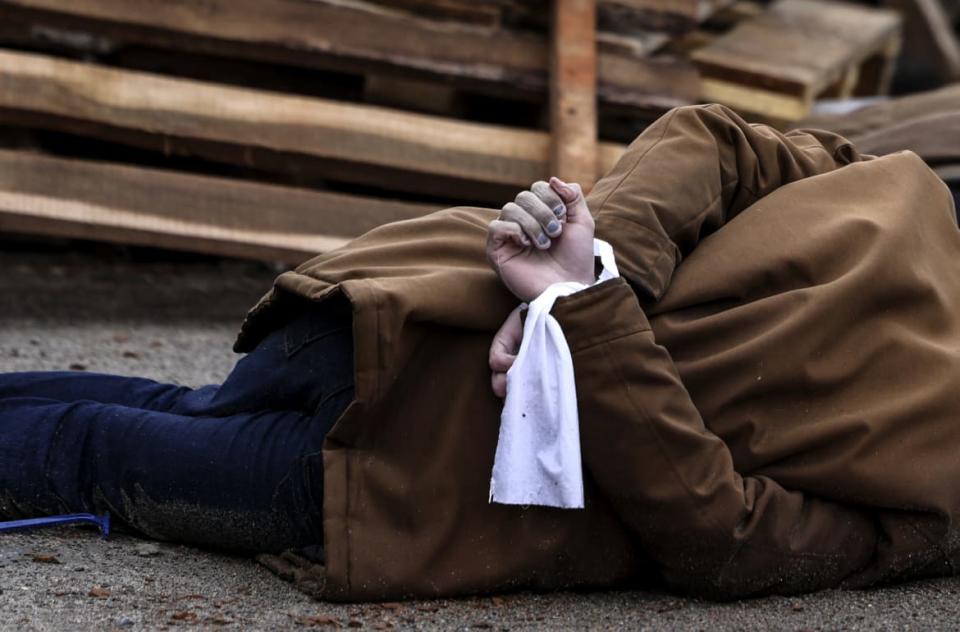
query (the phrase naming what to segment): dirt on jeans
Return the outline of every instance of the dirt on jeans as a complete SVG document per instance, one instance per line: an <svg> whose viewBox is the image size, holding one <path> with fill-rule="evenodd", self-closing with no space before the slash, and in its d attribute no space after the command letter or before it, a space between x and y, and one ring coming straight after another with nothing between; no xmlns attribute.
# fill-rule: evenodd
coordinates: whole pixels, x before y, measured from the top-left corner
<svg viewBox="0 0 960 632"><path fill-rule="evenodd" d="M955 629L960 627L960 580L947 578L866 591L829 591L798 597L773 597L720 604L692 600L661 592L633 591L490 595L463 599L373 604L331 604L311 600L249 558L167 543L154 543L120 533L102 541L93 529L68 528L0 535L0 630L151 630L180 628L265 630L351 627L371 629L496 629L600 629L764 630ZM0 242L0 371L65 369L136 375L193 386L220 381L236 361L230 347L243 312L265 292L276 271L260 264L131 256L123 250L58 248Z"/></svg>

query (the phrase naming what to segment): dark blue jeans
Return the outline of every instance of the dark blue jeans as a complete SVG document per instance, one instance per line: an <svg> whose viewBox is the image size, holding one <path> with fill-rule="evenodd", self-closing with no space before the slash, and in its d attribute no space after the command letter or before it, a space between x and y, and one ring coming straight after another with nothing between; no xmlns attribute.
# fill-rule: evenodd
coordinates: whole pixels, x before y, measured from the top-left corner
<svg viewBox="0 0 960 632"><path fill-rule="evenodd" d="M322 471L321 448L325 435L353 397L352 339L349 308L342 303L302 306L286 325L266 337L253 352L240 359L224 383L194 389L137 378L70 372L0 373L0 519L11 519L61 513L110 511L113 519L148 537L248 551L272 552L290 548L313 547L322 543Z"/></svg>

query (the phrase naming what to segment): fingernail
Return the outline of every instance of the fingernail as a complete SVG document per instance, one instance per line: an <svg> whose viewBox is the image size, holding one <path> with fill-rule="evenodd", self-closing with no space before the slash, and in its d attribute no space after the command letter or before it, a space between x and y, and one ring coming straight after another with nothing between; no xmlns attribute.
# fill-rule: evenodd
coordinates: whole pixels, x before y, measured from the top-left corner
<svg viewBox="0 0 960 632"><path fill-rule="evenodd" d="M561 230L561 226L559 222L554 220L549 223L547 227L547 231L551 234L556 234Z"/></svg>
<svg viewBox="0 0 960 632"><path fill-rule="evenodd" d="M553 209L553 212L555 216L560 217L565 213L565 206L561 205Z"/></svg>
<svg viewBox="0 0 960 632"><path fill-rule="evenodd" d="M549 243L549 239L546 234L542 233L541 233L538 238L538 243L541 245L545 245Z"/></svg>

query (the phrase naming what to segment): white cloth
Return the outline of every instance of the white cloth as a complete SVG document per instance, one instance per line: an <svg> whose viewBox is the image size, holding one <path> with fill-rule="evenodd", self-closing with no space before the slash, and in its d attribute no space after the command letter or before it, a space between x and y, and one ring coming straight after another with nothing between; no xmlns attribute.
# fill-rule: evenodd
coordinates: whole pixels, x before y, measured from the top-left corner
<svg viewBox="0 0 960 632"><path fill-rule="evenodd" d="M557 298L585 289L587 285L575 282L553 284L529 304L521 345L514 363L507 374L507 393L503 411L490 488L490 502L518 505L537 505L564 508L584 508L584 498L576 388L571 354L560 325L549 312ZM611 246L606 242L594 239L594 254L600 258L603 269L596 284L619 276Z"/></svg>

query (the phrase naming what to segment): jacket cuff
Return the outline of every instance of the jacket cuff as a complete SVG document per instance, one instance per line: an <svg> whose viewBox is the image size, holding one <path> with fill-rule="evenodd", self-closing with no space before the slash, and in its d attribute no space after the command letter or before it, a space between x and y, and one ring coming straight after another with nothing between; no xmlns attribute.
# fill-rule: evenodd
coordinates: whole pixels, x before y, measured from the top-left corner
<svg viewBox="0 0 960 632"><path fill-rule="evenodd" d="M675 269L681 259L679 248L668 238L632 221L626 221L614 216L599 216L597 220L597 234L610 243L617 254L616 258L620 273L637 287L641 289L653 300L659 300L665 292L671 281Z"/></svg>
<svg viewBox="0 0 960 632"><path fill-rule="evenodd" d="M550 312L559 323L572 353L610 340L640 332L650 330L650 325L634 293L624 278L616 278L595 285L565 297L558 298Z"/></svg>

